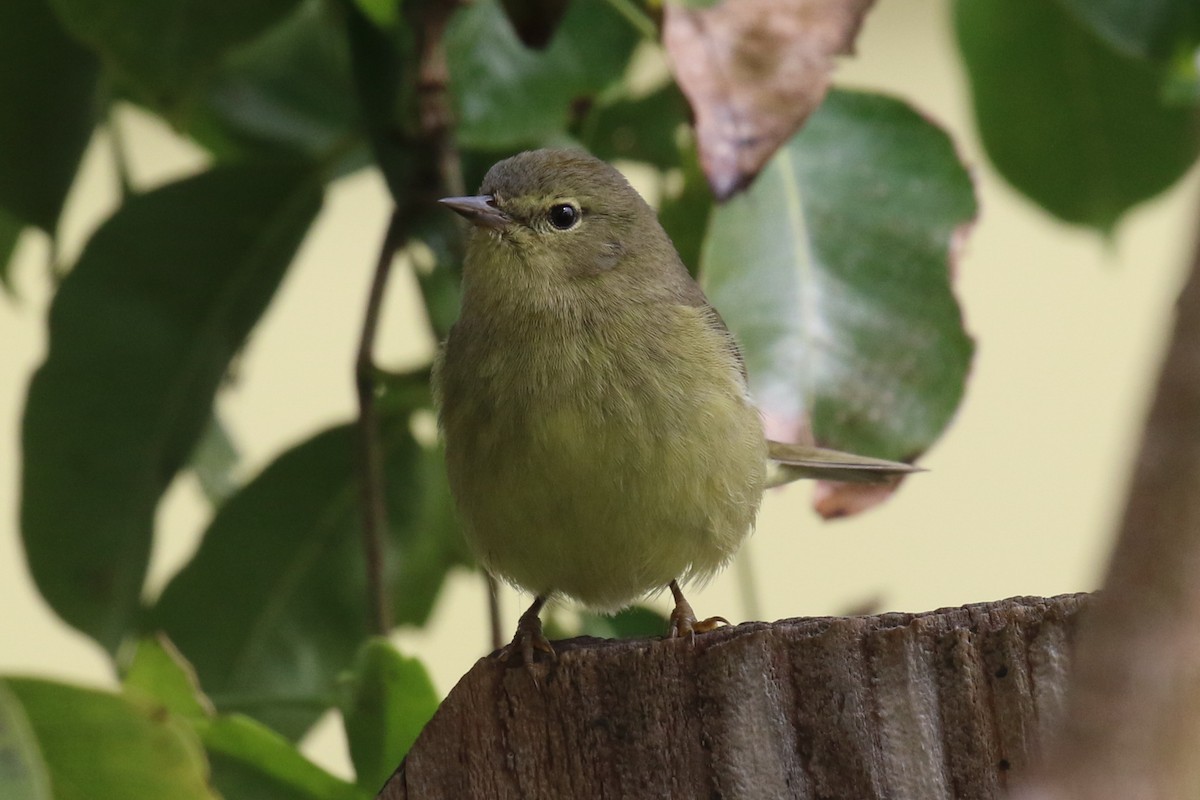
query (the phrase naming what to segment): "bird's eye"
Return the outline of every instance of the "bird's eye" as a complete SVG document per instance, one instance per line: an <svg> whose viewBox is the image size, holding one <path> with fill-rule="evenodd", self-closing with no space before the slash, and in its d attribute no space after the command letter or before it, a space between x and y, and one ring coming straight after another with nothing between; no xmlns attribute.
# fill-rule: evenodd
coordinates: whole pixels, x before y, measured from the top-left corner
<svg viewBox="0 0 1200 800"><path fill-rule="evenodd" d="M578 222L580 217L580 212L578 208L570 204L564 203L552 206L549 211L549 219L551 224L558 230L568 230L575 226Z"/></svg>

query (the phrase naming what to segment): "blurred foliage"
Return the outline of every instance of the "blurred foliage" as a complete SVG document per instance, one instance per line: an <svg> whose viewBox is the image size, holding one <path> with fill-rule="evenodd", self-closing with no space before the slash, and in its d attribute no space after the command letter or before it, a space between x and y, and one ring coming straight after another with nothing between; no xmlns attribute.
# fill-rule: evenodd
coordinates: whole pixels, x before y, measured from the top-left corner
<svg viewBox="0 0 1200 800"><path fill-rule="evenodd" d="M18 221L39 227L53 235L67 192L74 178L103 101L97 91L101 66L96 54L78 44L66 34L46 0L8 0L0 5L0 109L0 141L4 153L0 157L0 205L7 213L6 228Z"/></svg>
<svg viewBox="0 0 1200 800"><path fill-rule="evenodd" d="M1200 6L1192 0L1060 0L1061 4L1096 35L1117 50L1128 56L1166 62L1181 54L1193 54L1200 43Z"/></svg>
<svg viewBox="0 0 1200 800"><path fill-rule="evenodd" d="M0 796L18 798L367 798L406 752L438 701L423 665L369 632L354 440L349 422L304 437L256 475L243 476L213 408L236 356L268 307L321 208L324 186L355 169L378 169L396 200L402 262L415 271L432 333L442 338L457 314L461 227L432 200L477 185L491 163L525 147L578 144L608 159L637 164L659 199L663 223L741 340L756 390L776 420L833 444L886 456L916 457L942 433L962 398L973 349L952 292L953 257L975 211L970 182L948 136L900 101L862 93L835 92L800 131L785 131L785 143L745 193L715 204L696 150L692 110L663 65L657 5L627 0L406 0L8 0L0 8L0 278L10 292L9 258L22 231L35 228L52 237L94 127L114 125L127 102L158 115L211 154L209 166L149 191L134 185L64 271L48 317L49 352L30 382L22 427L21 524L28 567L45 599L65 621L104 646L125 683L119 695L30 678L0 680ZM1109 231L1132 206L1169 186L1196 158L1195 7L1191 0L959 0L955 17L982 138L995 167L1034 203L1064 219ZM438 448L416 434L432 409L428 366L402 375L377 373L388 508L387 598L398 626L427 625L449 571L473 568L455 522ZM166 488L187 469L200 478L216 510L196 552L155 599L146 591L147 558L164 531L157 512ZM340 780L302 756L294 742L331 708L342 713L356 781ZM587 614L546 620L557 635L648 636L666 628L657 613L636 607L611 618Z"/></svg>
<svg viewBox="0 0 1200 800"><path fill-rule="evenodd" d="M418 660L401 655L385 639L375 638L364 643L353 669L342 682L339 706L344 718L349 748L360 788L373 792L379 790L406 754L426 723L437 709L439 698L424 667Z"/></svg>
<svg viewBox="0 0 1200 800"><path fill-rule="evenodd" d="M1200 149L1200 121L1194 107L1170 104L1164 96L1165 68L1117 52L1055 3L1044 0L959 0L955 7L956 30L971 86L978 128L987 153L1001 174L1024 194L1057 217L1108 232L1132 206L1166 189L1187 171ZM1145 18L1154 13L1154 2L1140 6L1108 0L1106 8L1123 8L1122 19Z"/></svg>

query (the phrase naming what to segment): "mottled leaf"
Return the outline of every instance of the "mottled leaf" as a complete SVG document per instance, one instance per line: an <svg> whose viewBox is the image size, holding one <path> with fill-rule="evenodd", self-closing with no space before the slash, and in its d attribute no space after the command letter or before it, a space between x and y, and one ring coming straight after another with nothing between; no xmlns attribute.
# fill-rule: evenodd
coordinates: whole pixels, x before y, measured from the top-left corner
<svg viewBox="0 0 1200 800"><path fill-rule="evenodd" d="M206 691L221 711L243 711L293 739L301 735L323 711L333 705L335 676L350 665L361 642L368 636L365 573L363 562L352 427L341 426L326 431L285 453L219 509L194 559L167 585L152 615L152 622L166 632L194 666ZM398 624L424 622L450 565L461 561L462 546L442 509L445 487L434 480L441 461L419 449L399 419L385 439L390 555L387 566L395 594L395 613Z"/></svg>
<svg viewBox="0 0 1200 800"><path fill-rule="evenodd" d="M96 116L96 87L99 74L99 61L64 32L46 0L5 0L0 3L0 125L0 205L12 218L33 224L53 235L64 201L93 130Z"/></svg>
<svg viewBox="0 0 1200 800"><path fill-rule="evenodd" d="M296 5L296 0L48 0L70 32L100 54L106 63L141 100L168 112L176 111L208 76L220 57L235 45L249 40L277 21Z"/></svg>
<svg viewBox="0 0 1200 800"><path fill-rule="evenodd" d="M1 682L19 702L48 773L54 800L94 800L98 798L120 798L124 800L221 800L208 784L208 766L198 738L187 724L169 714L162 714L159 706L117 695L40 680L11 678Z"/></svg>
<svg viewBox="0 0 1200 800"><path fill-rule="evenodd" d="M402 655L384 638L373 638L364 644L359 653L353 670L343 681L340 703L351 757L354 764L359 788L373 792L379 790L399 764L437 708L440 700L425 668L419 660Z"/></svg>
<svg viewBox="0 0 1200 800"><path fill-rule="evenodd" d="M445 43L458 121L457 140L467 148L494 149L537 145L562 134L579 106L622 75L639 37L638 31L605 0L577 0L571 3L552 41L544 51L531 50L522 44L496 0L481 0L459 11L447 29Z"/></svg>
<svg viewBox="0 0 1200 800"><path fill-rule="evenodd" d="M778 149L822 102L829 85L835 55L851 53L862 19L874 0L730 0L705 8L666 3L662 38L678 83L694 108L701 163L716 196L723 200L748 184Z"/></svg>
<svg viewBox="0 0 1200 800"><path fill-rule="evenodd" d="M1200 5L1194 0L1058 0L1066 9L1102 39L1128 56L1160 60L1166 60L1181 53L1192 54L1200 44Z"/></svg>
<svg viewBox="0 0 1200 800"><path fill-rule="evenodd" d="M247 165L223 167L131 198L97 230L59 290L49 313L49 353L30 384L22 428L23 453L21 523L28 565L43 596L64 620L114 652L138 614L158 500L192 451L209 418L213 396L229 362L265 308L320 205L320 191L307 172L287 166Z"/></svg>
<svg viewBox="0 0 1200 800"><path fill-rule="evenodd" d="M1161 98L1162 72L1154 65L1123 57L1085 30L1056 3L1039 0L960 0L954 8L958 41L968 70L978 130L989 158L1004 177L1029 198L1059 218L1108 232L1128 208L1166 189L1188 169L1200 148L1200 130L1195 109L1167 106Z"/></svg>
<svg viewBox="0 0 1200 800"><path fill-rule="evenodd" d="M972 220L976 208L970 180L946 134L901 102L869 94L834 92L799 134L783 147L750 189L714 210L702 258L702 276L709 296L743 347L753 394L767 416L768 432L778 439L796 438L807 420L821 445L903 461L921 454L948 424L960 401L973 349L950 286L951 248L957 233Z"/></svg>

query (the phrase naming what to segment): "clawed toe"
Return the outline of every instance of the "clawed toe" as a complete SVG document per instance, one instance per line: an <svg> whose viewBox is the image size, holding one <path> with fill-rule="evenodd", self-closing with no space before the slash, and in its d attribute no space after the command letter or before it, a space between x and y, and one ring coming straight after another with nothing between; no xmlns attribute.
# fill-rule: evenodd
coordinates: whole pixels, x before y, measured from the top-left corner
<svg viewBox="0 0 1200 800"><path fill-rule="evenodd" d="M717 616L698 621L690 605L683 596L681 591L676 581L671 581L670 586L676 604L670 615L670 626L667 638L680 638L685 637L694 638L696 634L709 632L722 625L731 625L729 621L723 617Z"/></svg>
<svg viewBox="0 0 1200 800"><path fill-rule="evenodd" d="M536 663L538 651L546 653L552 662L557 662L557 655L552 645L544 634L539 614L546 600L539 596L525 613L519 619L516 633L511 642L500 650L497 656L499 660L506 663L519 653L523 664L528 668Z"/></svg>

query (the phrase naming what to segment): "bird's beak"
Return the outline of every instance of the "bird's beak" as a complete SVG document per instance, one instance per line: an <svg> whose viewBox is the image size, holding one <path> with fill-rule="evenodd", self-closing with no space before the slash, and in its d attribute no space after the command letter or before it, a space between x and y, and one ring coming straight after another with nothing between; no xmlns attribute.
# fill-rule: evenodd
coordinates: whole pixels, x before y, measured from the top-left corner
<svg viewBox="0 0 1200 800"><path fill-rule="evenodd" d="M504 227L511 221L510 217L498 209L494 204L494 198L488 194L479 196L451 197L439 199L439 202L467 219L473 225L483 228L499 229Z"/></svg>

